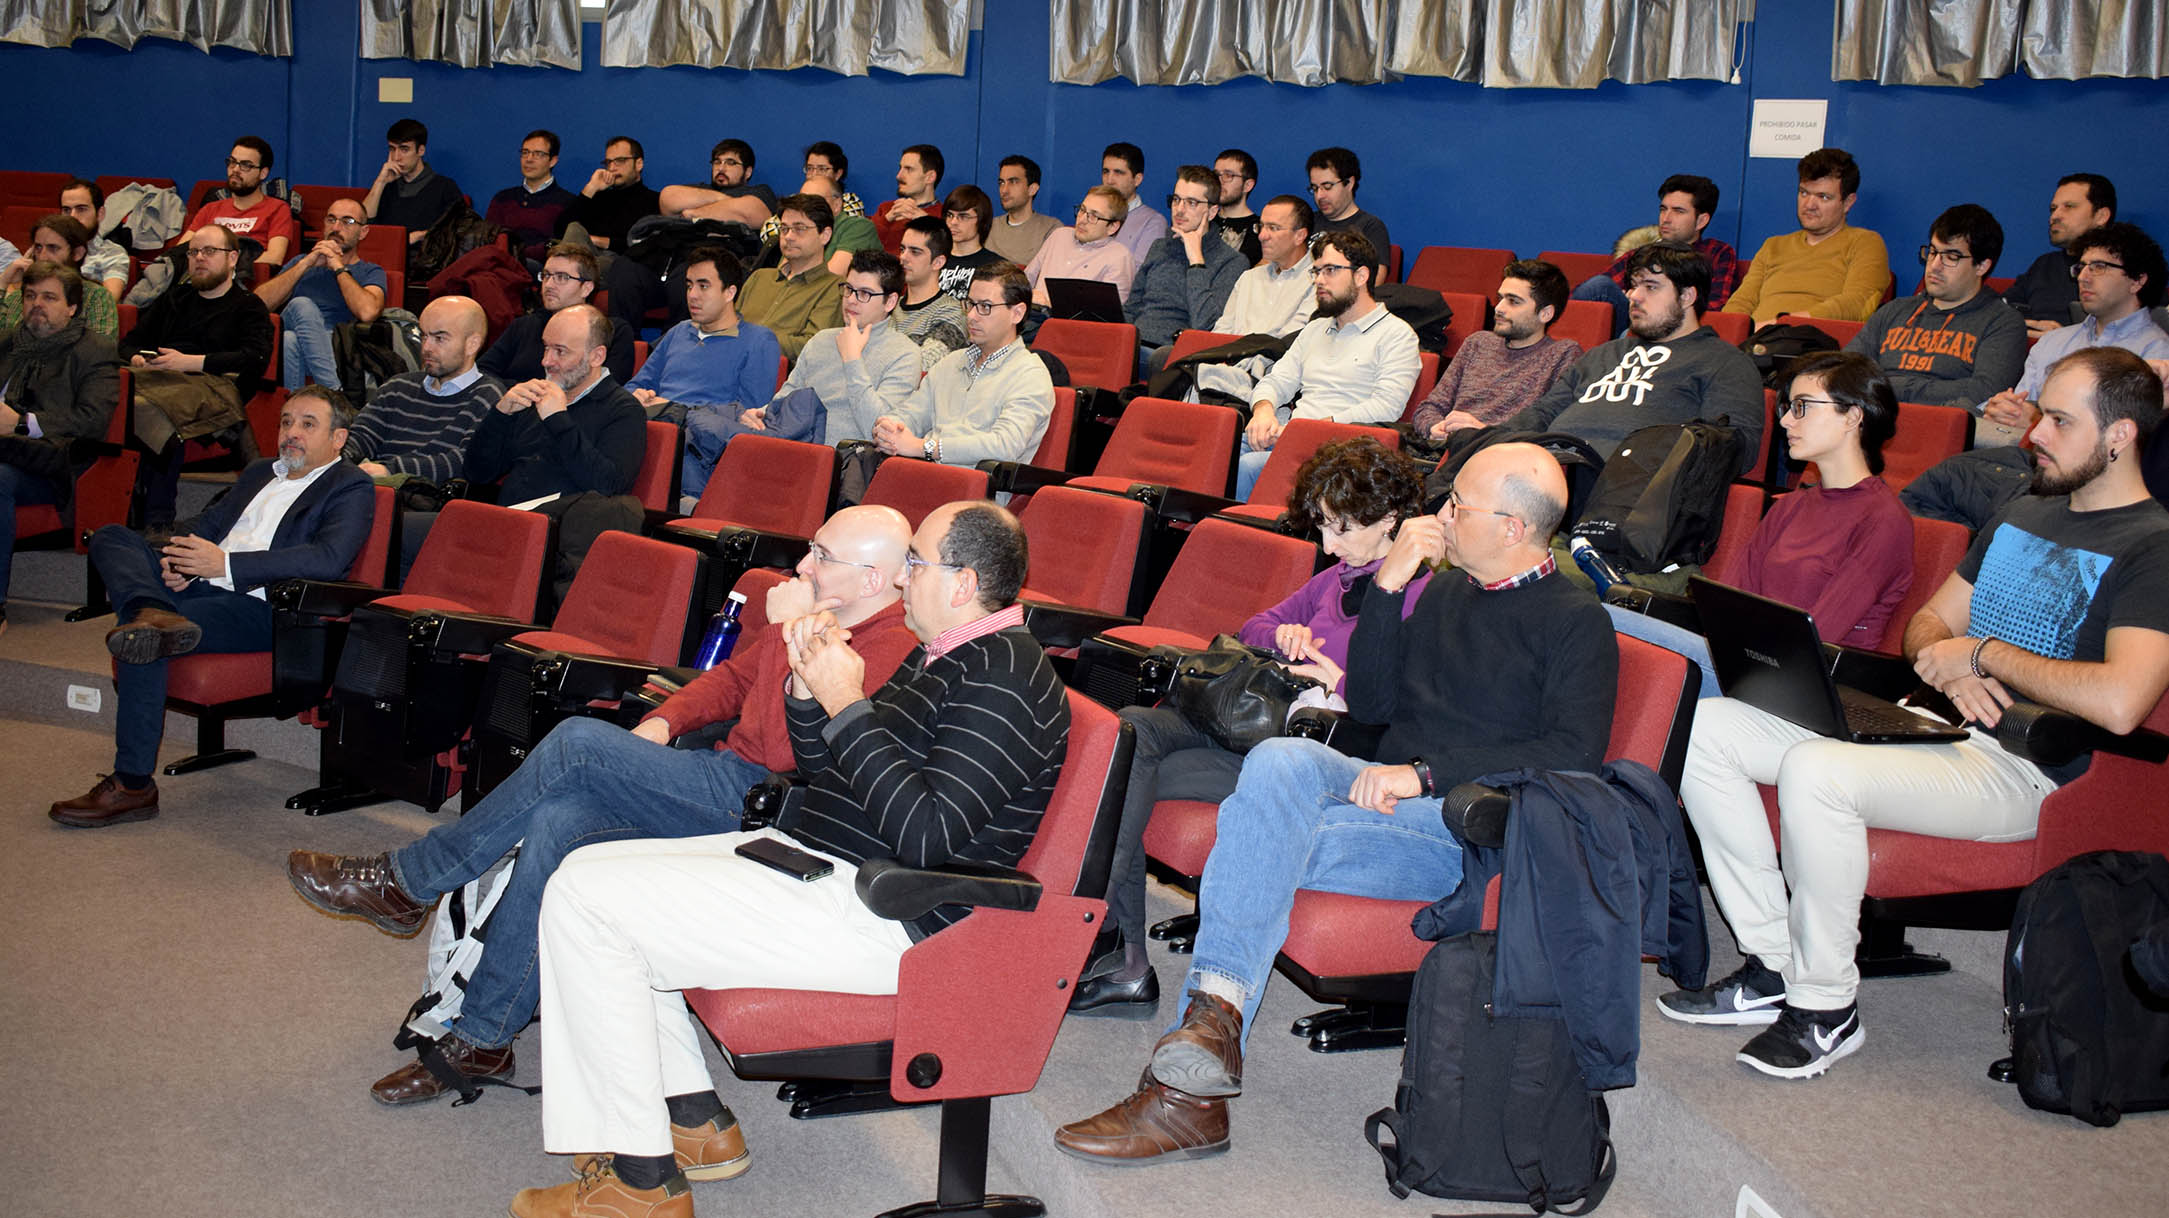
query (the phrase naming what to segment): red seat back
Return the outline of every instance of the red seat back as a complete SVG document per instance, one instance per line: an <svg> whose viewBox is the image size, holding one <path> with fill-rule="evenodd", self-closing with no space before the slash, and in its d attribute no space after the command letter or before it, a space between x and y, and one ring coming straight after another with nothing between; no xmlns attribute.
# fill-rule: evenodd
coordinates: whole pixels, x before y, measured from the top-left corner
<svg viewBox="0 0 2169 1218"><path fill-rule="evenodd" d="M1558 267L1565 276L1570 286L1576 286L1594 276L1606 273L1615 259L1615 255L1604 253L1584 253L1560 251L1544 251L1538 255L1538 259Z"/></svg>
<svg viewBox="0 0 2169 1218"><path fill-rule="evenodd" d="M1703 312L1700 316L1700 322L1714 329L1728 344L1738 346L1750 337L1754 328L1752 317L1743 313L1730 313L1713 310Z"/></svg>
<svg viewBox="0 0 2169 1218"><path fill-rule="evenodd" d="M542 514L456 499L446 505L428 534L401 590L407 594L440 598L465 606L469 611L529 621L533 620L537 597L549 554L551 520Z"/></svg>
<svg viewBox="0 0 2169 1218"><path fill-rule="evenodd" d="M366 201L368 186L297 185L291 189L301 196L303 230L309 232L321 232L329 205L336 199L347 198L359 202ZM401 229L401 253L398 261L404 263L404 237Z"/></svg>
<svg viewBox="0 0 2169 1218"><path fill-rule="evenodd" d="M1225 494L1240 414L1224 407L1141 397L1131 401L1118 422L1094 471L1097 477L1172 486L1211 495Z"/></svg>
<svg viewBox="0 0 2169 1218"><path fill-rule="evenodd" d="M1802 315L1790 320L1798 324L1806 324L1822 331L1833 339L1841 349L1862 329L1863 322L1858 321L1823 318Z"/></svg>
<svg viewBox="0 0 2169 1218"><path fill-rule="evenodd" d="M1295 490L1300 467L1323 445L1359 436L1371 436L1389 449L1399 449L1400 434L1394 429L1311 419L1292 419L1275 443L1247 502L1277 508L1284 507Z"/></svg>
<svg viewBox="0 0 2169 1218"><path fill-rule="evenodd" d="M1586 353L1610 340L1613 312L1609 305L1599 301L1569 300L1559 317L1548 330L1549 337L1576 341Z"/></svg>
<svg viewBox="0 0 2169 1218"><path fill-rule="evenodd" d="M1385 259L1382 282L1393 283L1400 281L1404 264L1404 248L1398 244L1389 244Z"/></svg>
<svg viewBox="0 0 2169 1218"><path fill-rule="evenodd" d="M1227 334L1204 330L1185 329L1179 332L1172 345L1168 359L1170 363L1195 353L1230 343L1245 336Z"/></svg>
<svg viewBox="0 0 2169 1218"><path fill-rule="evenodd" d="M1469 336L1488 327L1489 294L1445 292L1442 296L1452 313L1445 336L1444 355L1449 360L1457 353L1463 341Z"/></svg>
<svg viewBox="0 0 2169 1218"><path fill-rule="evenodd" d="M891 506L903 513L914 532L933 510L952 501L987 499L989 484L988 474L977 469L907 458L893 458L882 463L869 481L863 504Z"/></svg>
<svg viewBox="0 0 2169 1218"><path fill-rule="evenodd" d="M1907 593L1895 610L1876 649L1890 655L1901 655L1905 626L1951 575L1969 547L1971 536L1964 524L1916 517L1913 521L1913 566L1912 581Z"/></svg>
<svg viewBox="0 0 2169 1218"><path fill-rule="evenodd" d="M679 428L675 424L651 420L646 423L646 446L631 491L649 511L675 513L680 462Z"/></svg>
<svg viewBox="0 0 2169 1218"><path fill-rule="evenodd" d="M665 664L676 663L685 631L688 608L701 559L697 550L611 529L601 534L586 554L551 630L589 640L604 654Z"/></svg>
<svg viewBox="0 0 2169 1218"><path fill-rule="evenodd" d="M1636 638L1617 635L1619 667L1612 727L1606 751L1606 760L1632 760L1650 767L1676 787L1700 682L1692 664L1684 656Z"/></svg>
<svg viewBox="0 0 2169 1218"><path fill-rule="evenodd" d="M725 449L692 515L697 520L716 521L786 536L810 538L828 514L836 463L836 452L830 447L754 434L740 434Z"/></svg>
<svg viewBox="0 0 2169 1218"><path fill-rule="evenodd" d="M1143 618L1143 624L1208 639L1218 632L1233 633L1253 615L1286 599L1315 573L1318 551L1311 542L1223 520L1206 519L1192 529Z"/></svg>
<svg viewBox="0 0 2169 1218"><path fill-rule="evenodd" d="M1429 287L1442 292L1466 293L1488 298L1498 287L1503 269L1514 258L1511 250L1467 247L1428 246L1420 251L1407 279L1410 284Z"/></svg>
<svg viewBox="0 0 2169 1218"><path fill-rule="evenodd" d="M1032 343L1033 350L1049 353L1063 362L1074 386L1091 386L1116 390L1133 383L1139 337L1134 325L1051 318L1043 322Z"/></svg>
<svg viewBox="0 0 2169 1218"><path fill-rule="evenodd" d="M1419 353L1419 370L1399 420L1404 423L1412 420L1417 409L1436 384L1441 370L1441 356L1437 353L1425 351Z"/></svg>
<svg viewBox="0 0 2169 1218"><path fill-rule="evenodd" d="M1147 514L1144 504L1129 498L1052 485L1037 492L1020 518L1029 545L1030 565L1023 593L1024 598L1120 615L1126 613Z"/></svg>
<svg viewBox="0 0 2169 1218"><path fill-rule="evenodd" d="M394 573L391 565L393 532L398 513L397 491L390 487L376 486L374 490L374 512L371 529L347 573L347 580L381 588L389 586Z"/></svg>
<svg viewBox="0 0 2169 1218"><path fill-rule="evenodd" d="M1970 443L1974 416L1962 407L1900 402L1895 432L1881 450L1885 467L1881 475L1893 490L1901 490L1937 463L1967 449Z"/></svg>
<svg viewBox="0 0 2169 1218"><path fill-rule="evenodd" d="M1059 386L1054 389L1054 402L1041 443L1028 463L1050 469L1067 469L1071 457L1076 415L1076 390L1070 387Z"/></svg>
<svg viewBox="0 0 2169 1218"><path fill-rule="evenodd" d="M1702 570L1708 577L1719 582L1738 583L1738 564L1766 509L1766 495L1762 486L1736 482L1729 486L1717 545Z"/></svg>

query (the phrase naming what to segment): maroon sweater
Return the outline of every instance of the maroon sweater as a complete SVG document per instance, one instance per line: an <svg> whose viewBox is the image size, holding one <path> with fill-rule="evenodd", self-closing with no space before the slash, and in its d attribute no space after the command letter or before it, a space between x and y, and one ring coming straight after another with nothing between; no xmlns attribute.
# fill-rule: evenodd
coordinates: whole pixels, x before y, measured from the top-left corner
<svg viewBox="0 0 2169 1218"><path fill-rule="evenodd" d="M1812 487L1779 496L1751 538L1733 582L1743 589L1810 610L1823 641L1871 649L1879 647L1891 619L1911 587L1913 550L1912 521L1893 490L1878 476L1842 490Z"/></svg>

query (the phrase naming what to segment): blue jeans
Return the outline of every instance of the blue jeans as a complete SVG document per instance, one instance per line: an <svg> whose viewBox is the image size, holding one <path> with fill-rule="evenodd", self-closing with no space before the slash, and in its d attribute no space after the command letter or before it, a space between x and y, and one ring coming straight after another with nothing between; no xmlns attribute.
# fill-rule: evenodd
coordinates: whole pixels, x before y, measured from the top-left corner
<svg viewBox="0 0 2169 1218"><path fill-rule="evenodd" d="M15 510L17 506L51 504L56 501L57 489L50 480L11 465L0 464L0 605L5 605L11 574L13 545L15 541Z"/></svg>
<svg viewBox="0 0 2169 1218"><path fill-rule="evenodd" d="M341 388L331 335L332 327L314 300L294 295L281 310L281 377L283 386L290 391L301 388L306 377L327 388Z"/></svg>
<svg viewBox="0 0 2169 1218"><path fill-rule="evenodd" d="M1111 867L1108 891L1109 917L1130 945L1145 943L1145 895L1148 861L1142 842L1157 801L1186 799L1217 803L1233 792L1244 758L1219 746L1181 714L1166 707L1130 707L1120 712L1121 719L1134 728L1134 752Z"/></svg>
<svg viewBox="0 0 2169 1218"><path fill-rule="evenodd" d="M755 430L739 422L740 408L734 405L726 406L698 405L687 408L684 430L685 449L681 467L681 495L697 499L703 492L723 451L732 438Z"/></svg>
<svg viewBox="0 0 2169 1218"><path fill-rule="evenodd" d="M1613 321L1611 331L1613 338L1624 331L1629 321L1629 303L1623 289L1607 274L1599 273L1576 286L1571 295L1572 299L1597 301L1609 304L1613 311Z"/></svg>
<svg viewBox="0 0 2169 1218"><path fill-rule="evenodd" d="M1270 450L1253 450L1246 431L1242 433L1237 464L1234 497L1238 502L1247 502L1263 470L1272 455Z"/></svg>
<svg viewBox="0 0 2169 1218"><path fill-rule="evenodd" d="M1388 815L1345 802L1357 774L1374 764L1348 757L1320 743L1298 738L1275 738L1260 745L1247 756L1235 792L1220 805L1216 843L1207 862L1199 891L1200 928L1186 989L1196 988L1202 975L1210 974L1232 983L1244 994L1242 1036L1246 1046L1275 956L1285 940L1296 890L1307 889L1393 900L1435 900L1456 890L1462 875L1462 848L1442 821L1440 798L1402 798Z"/></svg>
<svg viewBox="0 0 2169 1218"><path fill-rule="evenodd" d="M117 524L99 528L89 543L89 559L98 570L120 622L126 622L147 605L182 614L202 630L196 653L244 653L268 651L272 644L272 610L266 601L197 580L178 592L167 589L160 576L159 558L140 534ZM153 770L164 727L168 661L160 660L148 664L115 664L116 716L116 773L129 776L148 775Z"/></svg>
<svg viewBox="0 0 2169 1218"><path fill-rule="evenodd" d="M1680 626L1614 605L1605 605L1617 633L1640 639L1681 655L1700 668L1700 699L1721 697L1708 639Z"/></svg>
<svg viewBox="0 0 2169 1218"><path fill-rule="evenodd" d="M489 923L487 944L451 1029L470 1044L487 1047L507 1046L533 1017L539 1003L538 916L547 881L569 853L590 843L636 838L684 838L737 830L745 793L769 772L725 750L687 750L654 744L613 725L585 717L559 723L516 771L457 821L440 826L390 857L400 888L425 903L477 877L517 845L522 852Z"/></svg>

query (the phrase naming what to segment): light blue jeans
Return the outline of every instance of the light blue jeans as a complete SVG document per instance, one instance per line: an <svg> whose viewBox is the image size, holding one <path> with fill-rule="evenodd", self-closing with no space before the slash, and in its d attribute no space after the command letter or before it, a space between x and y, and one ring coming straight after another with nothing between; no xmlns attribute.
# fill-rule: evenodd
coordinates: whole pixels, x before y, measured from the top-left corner
<svg viewBox="0 0 2169 1218"><path fill-rule="evenodd" d="M1618 606L1607 604L1606 608L1611 617L1617 633L1640 639L1683 656L1700 668L1700 699L1721 697L1708 639L1683 627Z"/></svg>
<svg viewBox="0 0 2169 1218"><path fill-rule="evenodd" d="M1402 798L1388 815L1345 802L1356 776L1374 763L1351 758L1315 741L1276 737L1247 754L1235 792L1220 805L1215 842L1199 887L1200 928L1186 990L1207 974L1229 981L1244 994L1242 1037L1246 1046L1275 957L1286 938L1296 891L1308 889L1393 900L1435 900L1454 892L1462 877L1462 847L1442 822L1440 798Z"/></svg>
<svg viewBox="0 0 2169 1218"><path fill-rule="evenodd" d="M305 297L295 296L281 309L281 378L283 386L290 391L301 389L306 378L328 388L341 388L332 341L331 326L315 302Z"/></svg>

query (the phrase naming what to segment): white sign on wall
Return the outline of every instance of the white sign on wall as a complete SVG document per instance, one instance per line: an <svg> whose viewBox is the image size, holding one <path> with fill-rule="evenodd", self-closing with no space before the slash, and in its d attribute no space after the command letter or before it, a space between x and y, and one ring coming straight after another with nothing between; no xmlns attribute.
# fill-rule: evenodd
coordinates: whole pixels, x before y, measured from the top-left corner
<svg viewBox="0 0 2169 1218"><path fill-rule="evenodd" d="M1824 146L1828 103L1823 99L1756 99L1753 106L1749 157L1796 159Z"/></svg>

